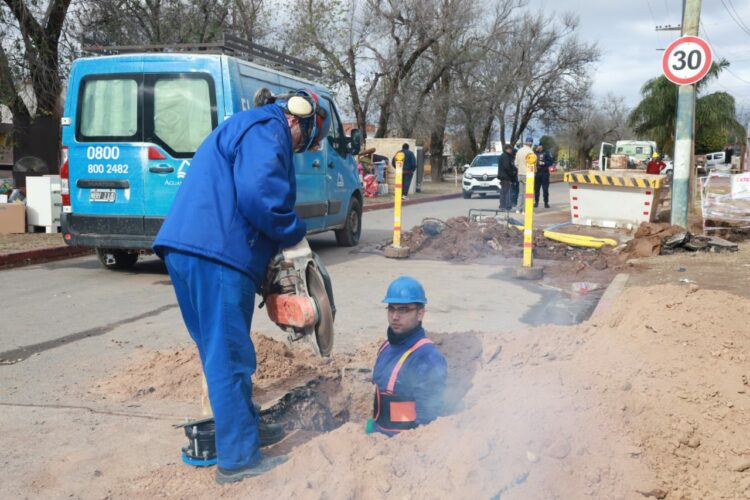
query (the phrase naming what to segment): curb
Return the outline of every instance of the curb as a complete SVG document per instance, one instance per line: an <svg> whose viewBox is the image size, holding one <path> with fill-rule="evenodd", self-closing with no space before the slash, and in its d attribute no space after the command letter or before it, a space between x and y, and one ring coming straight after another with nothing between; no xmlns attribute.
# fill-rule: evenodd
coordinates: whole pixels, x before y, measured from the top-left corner
<svg viewBox="0 0 750 500"><path fill-rule="evenodd" d="M73 247L65 245L65 246L50 247L18 252L0 254L0 269L4 268L25 266L47 261L80 256L93 253L93 249L82 247Z"/></svg>
<svg viewBox="0 0 750 500"><path fill-rule="evenodd" d="M629 276L627 273L619 273L614 278L605 291L595 309L591 315L591 318L598 316L610 309L615 301L624 290Z"/></svg>
<svg viewBox="0 0 750 500"><path fill-rule="evenodd" d="M439 201L462 197L462 192L452 193L441 195L428 196L421 198L402 200L402 206L405 206L435 201ZM375 203L363 206L363 212L367 212L372 211L393 208L395 203L393 200L388 202Z"/></svg>

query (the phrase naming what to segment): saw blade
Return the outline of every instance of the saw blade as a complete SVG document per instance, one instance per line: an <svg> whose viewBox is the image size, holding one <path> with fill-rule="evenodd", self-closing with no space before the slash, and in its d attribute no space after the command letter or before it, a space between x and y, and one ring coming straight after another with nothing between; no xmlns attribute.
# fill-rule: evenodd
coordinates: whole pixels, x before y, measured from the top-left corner
<svg viewBox="0 0 750 500"><path fill-rule="evenodd" d="M318 315L317 321L314 327L315 342L321 355L326 357L330 355L333 349L334 335L334 323L332 307L322 277L317 269L312 265L308 267L306 274L308 292L315 303Z"/></svg>

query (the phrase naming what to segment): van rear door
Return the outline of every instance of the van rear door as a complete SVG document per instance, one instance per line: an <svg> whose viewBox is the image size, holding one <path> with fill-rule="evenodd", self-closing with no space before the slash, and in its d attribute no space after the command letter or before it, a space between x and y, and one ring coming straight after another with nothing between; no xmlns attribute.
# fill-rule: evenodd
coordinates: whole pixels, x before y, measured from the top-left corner
<svg viewBox="0 0 750 500"><path fill-rule="evenodd" d="M143 106L144 110L144 140L147 144L147 152L144 152L146 167L141 170L144 198L144 226L147 234L156 234L171 205L176 193L186 174L195 151L204 139L218 124L216 96L217 83L210 73L194 72L166 71L162 73L146 73L143 78L144 86Z"/></svg>
<svg viewBox="0 0 750 500"><path fill-rule="evenodd" d="M140 104L143 81L141 72L115 74L97 74L84 77L79 86L75 125L76 142L69 147L69 161L71 204L73 213L105 216L109 215L140 216L143 211L143 181L141 175L142 147L134 142L140 141L142 126L142 113ZM137 220L123 220L122 232L136 234L140 232L137 227L127 228L129 222L138 226Z"/></svg>

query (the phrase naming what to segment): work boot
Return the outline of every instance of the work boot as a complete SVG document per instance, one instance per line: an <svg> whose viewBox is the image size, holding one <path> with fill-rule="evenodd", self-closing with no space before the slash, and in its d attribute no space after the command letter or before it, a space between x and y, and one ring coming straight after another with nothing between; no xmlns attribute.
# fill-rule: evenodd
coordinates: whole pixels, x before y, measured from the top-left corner
<svg viewBox="0 0 750 500"><path fill-rule="evenodd" d="M550 204L549 203L545 203L545 208L550 208Z"/></svg>
<svg viewBox="0 0 750 500"><path fill-rule="evenodd" d="M285 436L285 431L282 424L266 423L261 420L258 427L258 431L260 440L260 447L266 447L275 444L282 440Z"/></svg>
<svg viewBox="0 0 750 500"><path fill-rule="evenodd" d="M285 435L283 425L263 422L262 417L259 423L258 430L261 447L266 447L277 443L283 439ZM257 403L253 402L254 409L259 416L261 412L261 406Z"/></svg>
<svg viewBox="0 0 750 500"><path fill-rule="evenodd" d="M262 457L259 461L252 465L238 469L223 469L217 466L215 477L216 482L221 485L241 481L247 478L258 476L273 469L273 468L284 463L289 459L285 454L273 457Z"/></svg>

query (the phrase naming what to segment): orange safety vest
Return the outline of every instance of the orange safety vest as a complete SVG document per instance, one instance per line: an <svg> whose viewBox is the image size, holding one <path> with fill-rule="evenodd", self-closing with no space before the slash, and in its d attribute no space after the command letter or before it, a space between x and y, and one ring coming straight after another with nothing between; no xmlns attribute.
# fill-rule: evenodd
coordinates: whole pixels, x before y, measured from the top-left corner
<svg viewBox="0 0 750 500"><path fill-rule="evenodd" d="M417 342L401 356L392 371L385 391L381 392L379 387L376 383L373 418L380 428L387 432L402 432L417 427L416 419L417 415L415 401L405 399L393 393L399 373L407 358L415 351L425 345L433 343L430 339L424 338ZM389 344L387 340L379 349L378 354L382 353Z"/></svg>

